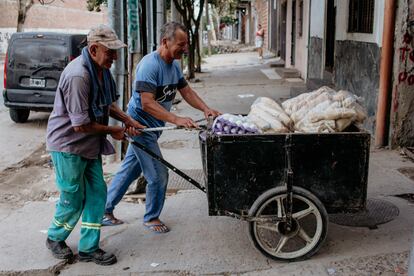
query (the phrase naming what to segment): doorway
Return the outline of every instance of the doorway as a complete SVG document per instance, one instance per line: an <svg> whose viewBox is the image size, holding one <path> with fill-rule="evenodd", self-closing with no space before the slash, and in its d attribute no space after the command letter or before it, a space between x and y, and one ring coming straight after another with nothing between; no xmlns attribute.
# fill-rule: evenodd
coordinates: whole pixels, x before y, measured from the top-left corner
<svg viewBox="0 0 414 276"><path fill-rule="evenodd" d="M334 66L335 42L336 17L336 8L334 4L334 0L327 0L327 8L326 25L326 29L325 52L325 71L330 72L328 73L333 73Z"/></svg>
<svg viewBox="0 0 414 276"><path fill-rule="evenodd" d="M281 26L280 45L280 56L285 62L286 60L286 26L287 10L287 4L285 1L281 6Z"/></svg>
<svg viewBox="0 0 414 276"><path fill-rule="evenodd" d="M296 27L296 0L293 0L292 3L292 21L291 40L291 65L295 65L295 53Z"/></svg>
<svg viewBox="0 0 414 276"><path fill-rule="evenodd" d="M268 39L270 46L270 51L276 54L280 51L278 48L278 38L280 35L278 31L277 20L277 13L279 12L277 6L277 2L275 1L268 1L268 6L270 13L270 28L268 32Z"/></svg>

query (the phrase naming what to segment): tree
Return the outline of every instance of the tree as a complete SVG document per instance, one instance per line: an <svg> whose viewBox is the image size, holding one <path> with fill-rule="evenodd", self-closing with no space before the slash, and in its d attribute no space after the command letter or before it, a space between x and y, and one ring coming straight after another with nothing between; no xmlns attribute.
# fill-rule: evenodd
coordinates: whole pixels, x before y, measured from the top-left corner
<svg viewBox="0 0 414 276"><path fill-rule="evenodd" d="M234 11L237 6L239 1L237 0L228 0L224 1L220 0L209 0L209 3L213 5L217 9L217 13L218 13L220 17L227 16L233 14Z"/></svg>
<svg viewBox="0 0 414 276"><path fill-rule="evenodd" d="M209 3L212 4L217 12L218 16L218 24L216 24L215 28L214 28L220 40L221 36L221 33L219 29L219 24L222 23L229 24L233 24L237 20L234 16L234 12L237 7L239 0L228 0L224 1L220 0L209 0Z"/></svg>
<svg viewBox="0 0 414 276"><path fill-rule="evenodd" d="M182 16L184 25L186 26L189 39L188 67L188 71L187 78L191 79L195 78L195 55L197 54L198 58L197 60L198 62L197 71L201 71L201 60L199 40L199 28L205 0L194 1L192 0L173 0L175 6L178 11ZM195 14L195 2L198 2L198 15Z"/></svg>
<svg viewBox="0 0 414 276"><path fill-rule="evenodd" d="M24 23L26 19L26 16L28 11L32 6L34 4L34 0L17 0L18 8L18 13L17 28L17 32L21 32L23 29Z"/></svg>
<svg viewBox="0 0 414 276"><path fill-rule="evenodd" d="M32 7L35 2L35 0L17 0L18 10L17 30L17 32L21 32L23 29L23 28L26 18L28 10ZM37 0L40 4L45 5L53 3L56 0Z"/></svg>
<svg viewBox="0 0 414 276"><path fill-rule="evenodd" d="M100 8L102 4L108 5L107 4L107 0L87 0L87 7L88 11L93 11L100 12L101 10Z"/></svg>

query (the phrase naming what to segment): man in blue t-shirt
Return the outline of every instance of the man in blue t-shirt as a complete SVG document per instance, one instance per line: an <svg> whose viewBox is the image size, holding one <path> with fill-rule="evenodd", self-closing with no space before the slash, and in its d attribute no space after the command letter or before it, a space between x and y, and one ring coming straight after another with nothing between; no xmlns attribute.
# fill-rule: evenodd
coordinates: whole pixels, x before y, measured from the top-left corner
<svg viewBox="0 0 414 276"><path fill-rule="evenodd" d="M178 89L184 100L193 107L202 111L206 118L210 116L216 117L221 113L208 107L204 102L188 84L184 78L177 60L181 58L187 48L188 39L186 27L176 22L171 22L164 25L161 31L161 45L158 50L146 55L137 66L133 94L128 105L128 114L143 125L149 127L163 127L166 121L187 128L197 127L196 123L189 117L181 117L169 112ZM157 233L164 233L169 231L168 227L160 221L159 217L163 207L168 179L168 169L158 161L153 159L147 154L135 146L130 144L124 159L108 190L105 216L103 220L103 225L114 225L124 223L120 220L116 219L113 213L114 208L122 198L131 183L139 177L142 172L147 181L146 196L146 211L144 217L144 226ZM142 144L161 157L161 152L157 141L162 132L147 132L133 139Z"/></svg>

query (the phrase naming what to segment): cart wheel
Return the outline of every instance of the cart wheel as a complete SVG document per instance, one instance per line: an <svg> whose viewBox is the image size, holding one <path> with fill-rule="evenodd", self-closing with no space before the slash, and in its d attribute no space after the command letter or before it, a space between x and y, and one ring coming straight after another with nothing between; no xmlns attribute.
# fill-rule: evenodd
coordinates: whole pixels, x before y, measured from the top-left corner
<svg viewBox="0 0 414 276"><path fill-rule="evenodd" d="M307 259L317 252L320 248L327 235L328 219L328 215L323 205L318 198L308 191L299 187L293 187L292 212L292 223L290 231L287 228L287 223L282 221L273 223L255 221L249 222L248 230L250 239L254 245L260 252L269 257L276 260L295 261ZM285 217L286 187L278 187L267 191L258 198L252 206L249 212L249 217L263 218L277 215L278 219Z"/></svg>

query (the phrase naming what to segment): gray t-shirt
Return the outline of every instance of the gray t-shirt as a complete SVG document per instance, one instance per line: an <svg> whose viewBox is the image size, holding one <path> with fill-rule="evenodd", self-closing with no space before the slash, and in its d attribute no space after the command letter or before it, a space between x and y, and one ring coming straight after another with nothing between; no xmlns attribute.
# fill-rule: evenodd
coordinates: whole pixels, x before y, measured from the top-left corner
<svg viewBox="0 0 414 276"><path fill-rule="evenodd" d="M91 122L89 114L90 77L81 55L67 65L61 75L55 96L54 107L49 119L47 129L46 147L48 151L66 152L76 154L89 159L96 159L102 154L108 155L115 152L113 147L106 138L106 135L100 135L87 133L75 132L73 127L84 125ZM109 117L109 108L104 108L107 113L105 117Z"/></svg>

